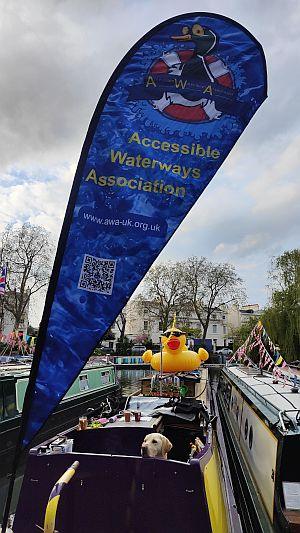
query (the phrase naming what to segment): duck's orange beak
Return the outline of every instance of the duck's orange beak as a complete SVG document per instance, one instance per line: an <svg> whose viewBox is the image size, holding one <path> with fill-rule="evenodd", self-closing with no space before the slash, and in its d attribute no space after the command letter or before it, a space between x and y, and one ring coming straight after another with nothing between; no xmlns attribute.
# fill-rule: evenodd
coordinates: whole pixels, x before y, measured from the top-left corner
<svg viewBox="0 0 300 533"><path fill-rule="evenodd" d="M172 350L177 350L180 346L180 340L176 337L172 337L168 340L167 344L168 348Z"/></svg>
<svg viewBox="0 0 300 533"><path fill-rule="evenodd" d="M178 41L187 41L192 39L192 38L191 34L188 34L184 35L172 36L171 38Z"/></svg>

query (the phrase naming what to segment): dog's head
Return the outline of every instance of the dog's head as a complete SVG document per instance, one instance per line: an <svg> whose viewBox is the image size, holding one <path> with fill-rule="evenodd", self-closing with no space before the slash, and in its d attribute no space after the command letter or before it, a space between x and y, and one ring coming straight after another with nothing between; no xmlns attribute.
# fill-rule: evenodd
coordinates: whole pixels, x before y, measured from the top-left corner
<svg viewBox="0 0 300 533"><path fill-rule="evenodd" d="M167 459L167 453L172 449L172 445L170 441L163 435L159 433L152 433L147 435L146 435L141 447L141 453L143 457L155 457Z"/></svg>

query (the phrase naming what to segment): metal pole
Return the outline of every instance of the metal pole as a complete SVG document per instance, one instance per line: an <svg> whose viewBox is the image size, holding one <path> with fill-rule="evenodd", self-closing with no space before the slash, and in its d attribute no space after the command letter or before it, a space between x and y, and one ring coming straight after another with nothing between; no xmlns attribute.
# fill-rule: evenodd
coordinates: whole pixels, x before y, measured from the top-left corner
<svg viewBox="0 0 300 533"><path fill-rule="evenodd" d="M163 367L163 359L162 346L162 342L160 342L160 379L160 397L162 397L162 385Z"/></svg>
<svg viewBox="0 0 300 533"><path fill-rule="evenodd" d="M2 533L6 532L10 510L13 493L14 485L16 476L17 468L18 464L21 453L20 447L20 448L16 451L12 468L12 471L9 483L8 491L5 506L2 523L2 530L1 528Z"/></svg>

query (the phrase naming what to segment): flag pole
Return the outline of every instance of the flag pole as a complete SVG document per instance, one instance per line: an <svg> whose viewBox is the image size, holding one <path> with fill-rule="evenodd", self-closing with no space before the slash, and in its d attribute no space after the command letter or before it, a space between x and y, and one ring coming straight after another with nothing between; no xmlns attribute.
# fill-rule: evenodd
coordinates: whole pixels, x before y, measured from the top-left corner
<svg viewBox="0 0 300 533"><path fill-rule="evenodd" d="M11 475L10 477L8 490L5 505L3 517L2 522L2 527L1 532L6 533L8 521L10 513L10 510L13 493L17 470L18 465L21 453L21 440L19 436L19 440L15 454L13 462Z"/></svg>

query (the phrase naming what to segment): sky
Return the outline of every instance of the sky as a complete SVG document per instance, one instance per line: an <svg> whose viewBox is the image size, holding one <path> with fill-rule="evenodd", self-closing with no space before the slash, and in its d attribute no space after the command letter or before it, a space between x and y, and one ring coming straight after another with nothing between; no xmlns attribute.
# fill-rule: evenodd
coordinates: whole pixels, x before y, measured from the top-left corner
<svg viewBox="0 0 300 533"><path fill-rule="evenodd" d="M247 28L263 46L267 61L269 96L255 115L223 165L159 257L160 261L183 259L192 255L203 256L215 262L230 262L245 282L248 302L265 306L269 296L267 275L272 257L299 246L300 154L300 31L300 3L296 0L217 0L213 2L188 0L85 0L27 0L21 3L17 0L0 0L1 9L0 32L0 136L0 231L9 223L29 222L45 227L57 242L79 156L92 114L110 75L129 48L151 28L166 19L185 12L204 11L219 13L235 20ZM39 323L44 299L40 296L31 309L30 319L33 326Z"/></svg>

